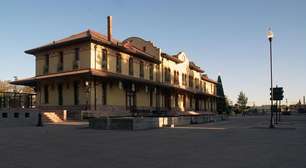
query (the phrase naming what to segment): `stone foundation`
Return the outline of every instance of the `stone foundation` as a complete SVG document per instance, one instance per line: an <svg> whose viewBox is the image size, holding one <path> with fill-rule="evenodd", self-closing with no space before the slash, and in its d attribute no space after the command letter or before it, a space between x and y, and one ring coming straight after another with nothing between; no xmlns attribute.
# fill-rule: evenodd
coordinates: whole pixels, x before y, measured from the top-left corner
<svg viewBox="0 0 306 168"><path fill-rule="evenodd" d="M93 118L89 119L89 126L90 128L99 129L108 129L133 130L141 130L158 128L169 127L181 126L193 124L199 124L203 123L214 122L228 119L228 116L224 115L198 115L196 116L185 116L163 117L111 117L107 117Z"/></svg>

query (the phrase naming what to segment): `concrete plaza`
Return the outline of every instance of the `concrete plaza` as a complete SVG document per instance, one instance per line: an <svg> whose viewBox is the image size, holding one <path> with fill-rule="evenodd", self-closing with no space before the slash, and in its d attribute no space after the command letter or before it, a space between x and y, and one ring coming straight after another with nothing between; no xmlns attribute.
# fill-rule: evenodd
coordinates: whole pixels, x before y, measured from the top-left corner
<svg viewBox="0 0 306 168"><path fill-rule="evenodd" d="M86 124L62 125L47 125L44 127L30 127L0 128L0 168L58 168L62 167L77 168L106 167L104 168L131 167L157 168L162 167L182 167L186 168L201 167L247 167L262 168L260 167L283 168L306 168L306 115L295 115L291 116L282 116L282 121L278 129L267 129L268 123L268 116L236 117L232 117L229 121L173 128L157 129L141 131L129 131L97 130L89 129Z"/></svg>

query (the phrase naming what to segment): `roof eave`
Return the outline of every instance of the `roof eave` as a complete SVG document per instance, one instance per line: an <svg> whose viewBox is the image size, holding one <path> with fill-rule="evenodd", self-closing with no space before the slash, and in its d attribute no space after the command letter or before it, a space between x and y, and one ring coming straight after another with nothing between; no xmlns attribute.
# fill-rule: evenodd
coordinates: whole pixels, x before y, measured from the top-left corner
<svg viewBox="0 0 306 168"><path fill-rule="evenodd" d="M36 53L44 51L50 49L54 49L60 47L69 45L82 42L88 41L92 38L90 37L83 37L81 38L72 40L64 42L54 44L50 44L45 46L40 47L27 50L24 52L27 54L35 55Z"/></svg>

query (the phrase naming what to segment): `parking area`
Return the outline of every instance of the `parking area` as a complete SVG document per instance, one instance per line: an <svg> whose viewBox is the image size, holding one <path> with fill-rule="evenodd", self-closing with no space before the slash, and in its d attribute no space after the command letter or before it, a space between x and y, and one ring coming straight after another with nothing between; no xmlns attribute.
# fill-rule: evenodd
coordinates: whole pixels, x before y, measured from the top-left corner
<svg viewBox="0 0 306 168"><path fill-rule="evenodd" d="M267 129L268 123L268 116L263 116L233 117L228 121L223 121L215 123L201 124L181 127L135 131L101 130L89 129L86 123L76 123L56 125L46 125L43 127L28 127L0 128L0 167L7 168L13 168L70 167L76 168L105 167L143 167L147 168L154 167L254 167L289 167L302 168L306 167L306 115L294 115L292 116L283 116L279 127L275 129Z"/></svg>

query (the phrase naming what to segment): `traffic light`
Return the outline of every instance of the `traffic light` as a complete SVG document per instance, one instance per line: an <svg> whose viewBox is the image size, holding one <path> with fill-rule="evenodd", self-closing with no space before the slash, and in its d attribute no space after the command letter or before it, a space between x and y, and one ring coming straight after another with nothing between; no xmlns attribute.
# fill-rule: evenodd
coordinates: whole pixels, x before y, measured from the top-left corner
<svg viewBox="0 0 306 168"><path fill-rule="evenodd" d="M283 95L284 92L283 87L275 87L277 88L273 88L273 100L283 100L284 96ZM270 87L270 89L270 101L272 96L271 89Z"/></svg>

